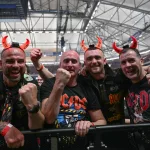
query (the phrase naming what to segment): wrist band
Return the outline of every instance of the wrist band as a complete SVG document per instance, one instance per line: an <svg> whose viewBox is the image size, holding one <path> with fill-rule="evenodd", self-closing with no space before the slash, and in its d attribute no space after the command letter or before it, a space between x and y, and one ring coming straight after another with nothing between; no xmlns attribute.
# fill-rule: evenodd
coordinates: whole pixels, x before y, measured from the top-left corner
<svg viewBox="0 0 150 150"><path fill-rule="evenodd" d="M90 126L95 126L93 122L91 122L92 125Z"/></svg>
<svg viewBox="0 0 150 150"><path fill-rule="evenodd" d="M37 67L36 69L37 71L41 71L44 67L44 66L45 65L41 64L39 70Z"/></svg>
<svg viewBox="0 0 150 150"><path fill-rule="evenodd" d="M3 136L7 135L6 134L10 129L13 125L9 123L10 124L8 124L2 129L1 134Z"/></svg>

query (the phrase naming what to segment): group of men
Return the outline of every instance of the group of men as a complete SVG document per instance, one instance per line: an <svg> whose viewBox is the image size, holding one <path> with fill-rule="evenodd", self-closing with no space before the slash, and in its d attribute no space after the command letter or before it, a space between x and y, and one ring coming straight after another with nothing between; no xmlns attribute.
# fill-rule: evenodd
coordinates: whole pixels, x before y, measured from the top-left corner
<svg viewBox="0 0 150 150"><path fill-rule="evenodd" d="M81 66L79 54L75 51L71 50L63 53L60 60L60 66L56 73L55 77L39 62L42 55L41 51L38 49L33 49L31 52L31 59L36 69L44 80L44 82L40 88L40 95L38 98L38 86L36 86L33 78L28 78L29 82L24 80L25 66L25 53L23 49L18 46L12 44L11 46L3 50L1 54L1 65L2 67L1 82L2 89L0 95L1 118L0 127L1 134L4 138L8 148L18 148L24 146L24 137L20 130L47 128L65 128L74 127L77 135L59 137L59 150L66 150L71 148L73 150L86 150L89 140L85 136L91 126L111 124L109 125L121 124L125 123L124 106L124 99L127 94L127 106L129 110L130 123L149 122L149 111L148 81L146 77L147 72L142 67L143 63L142 59L137 49L133 49L129 47L124 48L119 54L119 58L121 63L122 72L120 69L114 71L108 66L102 50L92 45L84 52L84 63L86 70L86 76L79 75L79 71L81 70ZM111 132L103 134L102 139L108 149L132 149L128 143L128 138L126 132ZM36 148L37 139L33 137L34 143L33 148ZM125 137L120 141L122 134ZM25 141L25 144L31 144ZM25 150L26 146L23 147Z"/></svg>

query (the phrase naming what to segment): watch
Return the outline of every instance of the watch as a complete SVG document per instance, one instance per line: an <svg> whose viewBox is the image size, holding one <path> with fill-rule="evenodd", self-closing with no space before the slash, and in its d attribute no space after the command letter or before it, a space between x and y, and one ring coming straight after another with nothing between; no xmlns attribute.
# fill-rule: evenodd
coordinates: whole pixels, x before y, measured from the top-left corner
<svg viewBox="0 0 150 150"><path fill-rule="evenodd" d="M33 107L27 110L29 113L37 113L40 109L40 102L38 101L36 105L33 105Z"/></svg>

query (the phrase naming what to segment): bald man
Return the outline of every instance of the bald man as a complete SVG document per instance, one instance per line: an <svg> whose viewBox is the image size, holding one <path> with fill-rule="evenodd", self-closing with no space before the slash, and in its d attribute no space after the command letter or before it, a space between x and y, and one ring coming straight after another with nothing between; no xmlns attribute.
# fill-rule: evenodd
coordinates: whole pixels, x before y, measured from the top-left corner
<svg viewBox="0 0 150 150"><path fill-rule="evenodd" d="M87 87L86 91L89 90L86 93L83 87L79 84L77 82L78 73L81 67L78 53L76 51L70 50L71 51L64 52L60 60L60 67L57 71L56 76L57 77L46 80L42 85L41 88L42 110L42 111L45 116L46 122L49 124L53 124L55 128L74 127L77 135L72 136L68 138L64 136L60 138L59 149L64 150L68 149L69 150L70 148L75 150L78 149L78 150L82 149L82 150L86 149L86 146L85 139L79 137L85 136L88 132L90 126L99 125L105 125L106 121L102 113L96 97L90 88ZM87 113L88 112L91 118L91 123L89 120L88 122Z"/></svg>

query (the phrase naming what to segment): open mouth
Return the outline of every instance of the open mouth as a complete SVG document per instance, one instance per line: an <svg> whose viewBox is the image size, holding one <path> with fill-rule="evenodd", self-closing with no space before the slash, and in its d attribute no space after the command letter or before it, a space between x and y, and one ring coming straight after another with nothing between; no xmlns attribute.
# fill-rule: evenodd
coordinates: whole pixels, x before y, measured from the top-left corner
<svg viewBox="0 0 150 150"><path fill-rule="evenodd" d="M135 74L136 72L136 70L132 68L131 68L127 70L126 73L126 74L130 76Z"/></svg>
<svg viewBox="0 0 150 150"><path fill-rule="evenodd" d="M11 72L11 74L10 75L14 77L18 77L20 73L18 72Z"/></svg>

